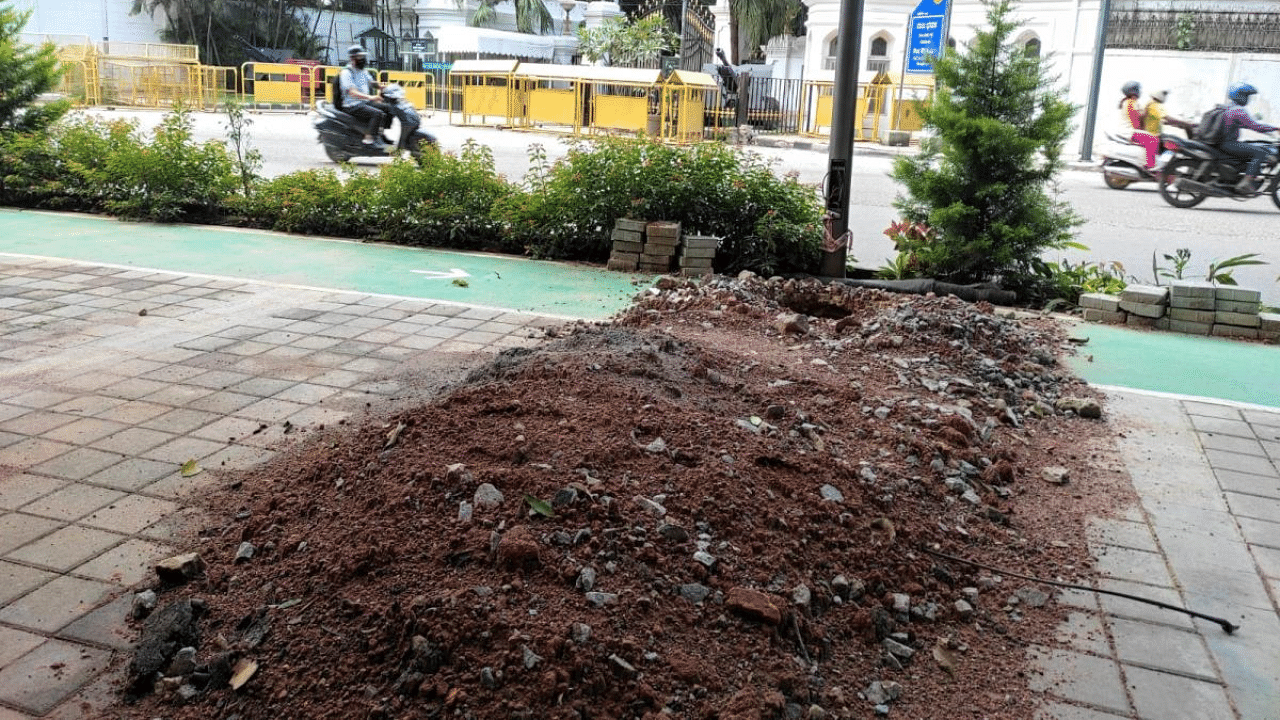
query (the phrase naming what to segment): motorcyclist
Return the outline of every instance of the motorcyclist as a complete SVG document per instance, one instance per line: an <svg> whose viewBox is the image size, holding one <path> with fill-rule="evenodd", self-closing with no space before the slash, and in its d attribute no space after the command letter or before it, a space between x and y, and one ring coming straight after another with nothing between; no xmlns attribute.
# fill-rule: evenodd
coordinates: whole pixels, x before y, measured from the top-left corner
<svg viewBox="0 0 1280 720"><path fill-rule="evenodd" d="M1121 112L1121 132L1123 137L1128 137L1134 142L1144 147L1146 154L1146 169L1150 171L1154 168L1159 147L1159 138L1144 129L1142 114L1138 106L1138 100L1141 95L1141 84L1135 81L1128 81L1122 87L1122 92L1124 96L1119 105Z"/></svg>
<svg viewBox="0 0 1280 720"><path fill-rule="evenodd" d="M381 95L391 112L400 122L400 133L397 150L407 150L407 142L413 133L421 124L421 119L413 105L407 100L404 88L396 83L390 83L381 89Z"/></svg>
<svg viewBox="0 0 1280 720"><path fill-rule="evenodd" d="M1151 93L1150 99L1143 111L1145 132L1158 136L1164 131L1165 124L1188 131L1188 135L1196 127L1194 123L1168 116L1164 108L1164 103L1167 98L1168 90L1163 89Z"/></svg>
<svg viewBox="0 0 1280 720"><path fill-rule="evenodd" d="M339 74L339 87L343 97L341 109L359 120L368 121L363 141L367 145L382 145L387 143L382 137L380 130L389 125L392 110L376 96L376 85L370 72L366 70L367 54L362 45L352 45L348 50L349 61Z"/></svg>
<svg viewBox="0 0 1280 720"><path fill-rule="evenodd" d="M1228 97L1233 104L1223 114L1224 139L1219 146L1224 152L1248 160L1244 176L1235 187L1237 191L1245 194L1256 192L1259 185L1258 176L1262 160L1267 158L1269 154L1265 149L1256 145L1239 141L1239 133L1242 128L1262 133L1273 132L1280 128L1260 123L1253 119L1245 108L1251 96L1259 92L1255 87L1247 83L1234 83L1229 88Z"/></svg>

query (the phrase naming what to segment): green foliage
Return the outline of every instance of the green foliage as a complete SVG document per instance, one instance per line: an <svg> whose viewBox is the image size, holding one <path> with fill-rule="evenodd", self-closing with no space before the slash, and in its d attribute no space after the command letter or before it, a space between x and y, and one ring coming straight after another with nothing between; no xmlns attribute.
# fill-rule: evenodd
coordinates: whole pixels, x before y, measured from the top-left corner
<svg viewBox="0 0 1280 720"><path fill-rule="evenodd" d="M806 4L800 0L730 0L730 26L734 46L731 59L736 63L742 60L739 56L739 49L745 49L747 56L755 55L771 38L780 35L804 36L808 10Z"/></svg>
<svg viewBox="0 0 1280 720"><path fill-rule="evenodd" d="M1076 264L1064 259L1059 262L1042 261L1038 259L1033 262L1038 280L1036 287L1038 297L1043 300L1064 301L1073 305L1078 304L1081 293L1119 294L1127 285L1124 266L1117 261L1103 262L1082 261Z"/></svg>
<svg viewBox="0 0 1280 720"><path fill-rule="evenodd" d="M261 226L277 231L352 237L367 237L368 220L362 225L358 216L360 199L348 193L345 183L333 169L299 171L275 178L258 187L251 197L237 199L234 209Z"/></svg>
<svg viewBox="0 0 1280 720"><path fill-rule="evenodd" d="M655 61L662 50L673 51L679 48L679 36L671 30L662 14L656 13L637 20L614 18L595 28L578 28L579 49L585 59L593 63L602 60L608 65L624 67L637 66L644 61Z"/></svg>
<svg viewBox="0 0 1280 720"><path fill-rule="evenodd" d="M495 216L507 224L507 231L535 256L603 261L610 252L610 235L615 219L623 217L680 222L686 232L693 231L722 237L716 269L728 272L749 268L765 274L813 270L818 261L821 236L821 208L816 188L800 184L794 177L778 178L765 160L754 154L738 153L721 145L705 144L686 148L667 145L649 139L607 138L593 142L579 141L543 175L534 178L537 190L513 195L495 207Z"/></svg>
<svg viewBox="0 0 1280 720"><path fill-rule="evenodd" d="M55 209L65 205L58 200L66 195L66 180L62 161L46 135L35 133L0 135L0 204L27 207L43 207Z"/></svg>
<svg viewBox="0 0 1280 720"><path fill-rule="evenodd" d="M34 132L49 127L66 113L70 106L65 100L42 105L35 104L40 95L56 88L63 72L54 47L47 43L38 49L23 43L18 36L31 15L31 11L18 12L11 3L0 5L0 134Z"/></svg>
<svg viewBox="0 0 1280 720"><path fill-rule="evenodd" d="M1196 43L1196 27L1193 13L1179 13L1176 17L1174 31L1175 36L1174 41L1175 48L1179 50L1191 50L1195 49Z"/></svg>
<svg viewBox="0 0 1280 720"><path fill-rule="evenodd" d="M922 273L957 283L997 280L1010 289L1026 290L1036 282L1036 261L1045 249L1067 247L1080 220L1066 204L1047 193L1062 166L1061 151L1068 134L1074 108L1065 101L1039 58L1029 56L1012 40L1020 25L1009 18L1014 8L1012 0L993 0L986 5L989 27L980 31L970 45L935 62L938 90L932 103L920 107L921 115L937 135L924 141L919 156L897 158L893 175L907 190L894 204L908 221L926 223L938 236L926 252L917 252Z"/></svg>
<svg viewBox="0 0 1280 720"><path fill-rule="evenodd" d="M894 258L886 259L886 264L877 270L877 275L882 279L900 280L918 277L922 267L927 266L928 258L935 248L936 234L929 226L922 222L894 221L882 232L893 240L897 254Z"/></svg>
<svg viewBox="0 0 1280 720"><path fill-rule="evenodd" d="M228 96L223 106L228 119L227 124L227 136L230 144L234 162L239 176L243 193L247 197L252 194L254 184L258 177L257 173L262 168L262 157L260 152L249 145L249 127L253 122L246 112L246 104L237 98Z"/></svg>
<svg viewBox="0 0 1280 720"><path fill-rule="evenodd" d="M549 34L556 28L556 20L541 0L512 0L517 28L519 32L530 34ZM472 26L493 26L497 20L496 8L501 0L480 0L471 20ZM465 7L465 0L457 0L458 7Z"/></svg>
<svg viewBox="0 0 1280 720"><path fill-rule="evenodd" d="M130 15L147 14L156 18L158 10L166 23L159 36L165 42L198 46L199 59L206 65L237 67L254 59L247 54L246 46L285 49L297 58L315 58L327 45L316 33L315 22L309 27L301 8L313 4L304 0L256 0L252 3L233 0L133 0Z"/></svg>
<svg viewBox="0 0 1280 720"><path fill-rule="evenodd" d="M1200 278L1215 284L1234 286L1238 284L1234 277L1234 268L1246 266L1266 265L1267 261L1257 260L1258 253L1248 253L1221 260L1211 261L1203 275L1191 275L1186 273L1191 261L1191 250L1181 247L1172 255L1163 253L1164 260L1172 263L1171 267L1158 266L1154 251L1152 257L1152 267L1156 285L1160 285L1161 278L1173 280Z"/></svg>

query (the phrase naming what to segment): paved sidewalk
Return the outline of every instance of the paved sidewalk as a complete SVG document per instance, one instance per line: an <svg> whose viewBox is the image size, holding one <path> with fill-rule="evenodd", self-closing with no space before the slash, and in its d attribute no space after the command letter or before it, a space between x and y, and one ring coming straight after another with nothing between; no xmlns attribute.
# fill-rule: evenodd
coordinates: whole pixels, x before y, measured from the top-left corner
<svg viewBox="0 0 1280 720"><path fill-rule="evenodd" d="M244 468L269 458L278 444L314 426L339 422L371 402L392 398L404 390L394 376L415 367L474 361L476 355L530 343L537 330L564 320L384 296L308 290L256 283L0 255L0 720L35 717L83 718L82 703L109 699L108 681L100 676L115 651L129 648L132 638L124 623L135 585L199 523L180 501L219 482L219 471ZM207 470L189 478L179 470L191 459Z"/></svg>
<svg viewBox="0 0 1280 720"><path fill-rule="evenodd" d="M1141 501L1137 507L1118 508L1120 519L1096 519L1088 540L1104 580L1098 587L1154 599L1220 617L1241 627L1229 635L1217 624L1126 599L1094 593L1066 592L1058 598L1077 609L1061 630L1059 646L1029 650L1043 672L1031 684L1050 698L1036 720L1176 720L1272 720L1280 716L1280 489L1280 410L1260 409L1111 390L1107 406L1114 423L1123 433L1115 442Z"/></svg>

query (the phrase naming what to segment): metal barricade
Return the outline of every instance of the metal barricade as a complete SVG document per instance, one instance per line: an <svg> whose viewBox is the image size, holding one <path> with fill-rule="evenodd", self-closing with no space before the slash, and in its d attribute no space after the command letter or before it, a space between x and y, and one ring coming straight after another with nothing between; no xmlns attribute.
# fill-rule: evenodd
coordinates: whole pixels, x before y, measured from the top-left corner
<svg viewBox="0 0 1280 720"><path fill-rule="evenodd" d="M663 104L661 109L662 125L661 139L682 143L702 142L707 121L708 107L718 107L722 105L715 80L709 74L693 71L679 70L671 73L664 84L662 92Z"/></svg>
<svg viewBox="0 0 1280 720"><path fill-rule="evenodd" d="M201 66L197 69L199 73L198 98L194 102L200 107L207 110L215 110L224 106L227 100L239 96L239 75L237 69L233 67Z"/></svg>
<svg viewBox="0 0 1280 720"><path fill-rule="evenodd" d="M305 106L311 94L305 91L303 74L305 66L281 63L264 63L246 62L241 67L241 75L243 79L243 92L253 105L272 104L282 104L294 106Z"/></svg>
<svg viewBox="0 0 1280 720"><path fill-rule="evenodd" d="M759 78L753 76L747 84L747 122L757 132L790 134L800 132L803 83L797 79L773 78Z"/></svg>
<svg viewBox="0 0 1280 720"><path fill-rule="evenodd" d="M182 63L199 64L198 46L192 45L186 45L119 41L103 41L101 45L101 55L119 58L132 58L173 61Z"/></svg>
<svg viewBox="0 0 1280 720"><path fill-rule="evenodd" d="M429 109L433 107L436 94L435 79L433 75L424 72L384 71L380 75L380 82L385 83L397 83L405 89L406 99L418 109Z"/></svg>
<svg viewBox="0 0 1280 720"><path fill-rule="evenodd" d="M523 116L524 98L516 89L513 75L518 65L517 60L460 60L454 62L449 74L449 110L451 124L455 113L461 115L461 125L481 125L492 124L495 119L501 124L514 124L515 118Z"/></svg>

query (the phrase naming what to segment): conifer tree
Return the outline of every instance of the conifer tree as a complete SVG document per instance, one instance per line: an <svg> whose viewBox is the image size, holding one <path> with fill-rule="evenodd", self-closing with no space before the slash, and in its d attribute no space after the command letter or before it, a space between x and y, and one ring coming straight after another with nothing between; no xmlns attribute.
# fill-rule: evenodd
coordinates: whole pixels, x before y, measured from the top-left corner
<svg viewBox="0 0 1280 720"><path fill-rule="evenodd" d="M29 132L43 129L57 120L68 110L69 104L63 100L38 106L34 104L40 95L56 88L61 78L61 64L51 43L38 48L23 42L19 35L30 16L31 11L20 12L10 3L0 4L0 132Z"/></svg>
<svg viewBox="0 0 1280 720"><path fill-rule="evenodd" d="M937 90L931 103L921 108L921 115L936 134L923 142L920 155L897 159L893 174L907 189L894 203L907 221L928 226L924 239L906 239L898 244L918 273L961 283L995 281L1010 289L1027 290L1041 252L1070 245L1080 219L1069 206L1050 195L1056 175L1062 169L1061 150L1069 134L1074 107L1066 101L1044 61L1012 41L1021 24L1011 17L1016 7L1012 0L985 0L988 25L963 49L949 53L934 62Z"/></svg>

